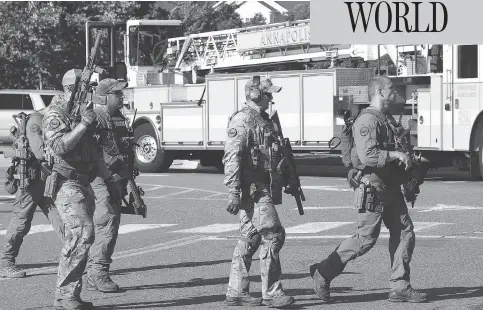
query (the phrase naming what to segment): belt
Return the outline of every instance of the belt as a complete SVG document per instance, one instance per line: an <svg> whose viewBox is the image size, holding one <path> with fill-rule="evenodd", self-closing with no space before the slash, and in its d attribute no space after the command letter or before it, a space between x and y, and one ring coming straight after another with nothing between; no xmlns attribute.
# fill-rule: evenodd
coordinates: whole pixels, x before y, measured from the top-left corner
<svg viewBox="0 0 483 310"><path fill-rule="evenodd" d="M89 175L76 173L72 171L67 172L69 173L62 173L58 172L59 176L64 179L64 181L68 180L73 181L79 183L83 185L87 185L93 180L92 176Z"/></svg>

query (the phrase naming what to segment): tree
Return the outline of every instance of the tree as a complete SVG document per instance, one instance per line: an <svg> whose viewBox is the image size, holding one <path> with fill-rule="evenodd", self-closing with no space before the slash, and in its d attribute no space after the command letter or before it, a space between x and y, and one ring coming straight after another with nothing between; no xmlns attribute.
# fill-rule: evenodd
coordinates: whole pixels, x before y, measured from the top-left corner
<svg viewBox="0 0 483 310"><path fill-rule="evenodd" d="M200 2L202 1L186 2L174 2L176 5L169 15L169 19L178 19L182 21L184 30L186 35L197 33L236 28L238 28L242 26L240 15L234 11L239 7L237 5L229 4L223 4L216 8L213 8L213 2Z"/></svg>
<svg viewBox="0 0 483 310"><path fill-rule="evenodd" d="M292 8L287 14L287 20L291 21L298 20L310 19L310 4L300 4Z"/></svg>
<svg viewBox="0 0 483 310"><path fill-rule="evenodd" d="M266 23L267 22L265 17L260 13L256 13L250 20L249 22L243 24L244 27L249 26L265 25Z"/></svg>
<svg viewBox="0 0 483 310"><path fill-rule="evenodd" d="M85 64L85 24L86 20L121 21L135 17L135 14L140 14L143 7L139 2L96 2L92 1L40 2L33 1L25 2L13 2L3 2L0 6L0 38L2 42L0 49L0 76L5 77L0 82L0 88L37 88L40 84L45 88L60 88L62 75L68 70L74 67L83 68Z"/></svg>

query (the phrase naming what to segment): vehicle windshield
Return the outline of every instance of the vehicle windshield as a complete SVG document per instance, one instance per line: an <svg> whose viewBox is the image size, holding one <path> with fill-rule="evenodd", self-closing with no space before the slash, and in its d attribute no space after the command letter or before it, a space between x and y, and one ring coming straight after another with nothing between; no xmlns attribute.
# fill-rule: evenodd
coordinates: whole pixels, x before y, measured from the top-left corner
<svg viewBox="0 0 483 310"><path fill-rule="evenodd" d="M131 26L129 29L129 44L130 66L159 66L163 67L169 65L172 59L166 59L166 52L168 45L168 39L180 36L181 34L181 27L177 26L155 25Z"/></svg>

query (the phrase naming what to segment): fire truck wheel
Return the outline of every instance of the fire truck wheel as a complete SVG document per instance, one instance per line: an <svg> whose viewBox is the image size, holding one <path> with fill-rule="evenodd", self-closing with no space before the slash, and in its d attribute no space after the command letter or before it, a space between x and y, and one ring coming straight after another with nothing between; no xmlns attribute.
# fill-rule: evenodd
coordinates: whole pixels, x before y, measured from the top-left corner
<svg viewBox="0 0 483 310"><path fill-rule="evenodd" d="M171 154L160 149L153 127L150 124L146 123L134 128L134 140L137 144L135 151L135 165L139 170L141 172L151 173L156 172L164 172L168 170L173 161Z"/></svg>
<svg viewBox="0 0 483 310"><path fill-rule="evenodd" d="M479 163L480 179L483 179L483 141L480 141L479 152L478 151L479 155L478 158L479 160L478 165Z"/></svg>

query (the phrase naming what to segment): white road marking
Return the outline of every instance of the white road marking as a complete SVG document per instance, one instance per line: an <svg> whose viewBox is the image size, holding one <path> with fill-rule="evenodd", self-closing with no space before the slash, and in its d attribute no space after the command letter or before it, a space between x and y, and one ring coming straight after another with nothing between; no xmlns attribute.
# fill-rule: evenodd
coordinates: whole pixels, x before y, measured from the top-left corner
<svg viewBox="0 0 483 310"><path fill-rule="evenodd" d="M286 236L286 240L300 240L321 239L346 239L351 237L354 235L314 235L306 236L292 235L290 236ZM455 236L433 235L418 235L417 238L420 239L452 239L475 240L483 240L483 237L461 236ZM215 241L234 240L238 238L237 236L227 236L223 237L219 236L210 236L205 238L205 240ZM381 239L386 239L391 236L388 234L380 234L379 237Z"/></svg>
<svg viewBox="0 0 483 310"><path fill-rule="evenodd" d="M166 177L171 176L170 174L158 173L140 173L139 176L146 177Z"/></svg>
<svg viewBox="0 0 483 310"><path fill-rule="evenodd" d="M302 185L303 190L308 189L316 190L329 191L339 191L348 192L352 192L353 190L349 188L342 188L334 186L304 186Z"/></svg>
<svg viewBox="0 0 483 310"><path fill-rule="evenodd" d="M355 209L351 206L336 206L318 207L305 207L304 205L304 210L317 210L334 209ZM292 210L298 210L298 208L292 208Z"/></svg>
<svg viewBox="0 0 483 310"><path fill-rule="evenodd" d="M161 185L156 185L158 186L155 186L151 188L146 188L148 189L143 188L144 193L145 192L157 190L165 187ZM142 185L138 183L138 185L142 186L146 186L147 185Z"/></svg>
<svg viewBox="0 0 483 310"><path fill-rule="evenodd" d="M178 224L126 224L120 226L119 230L119 234L126 234L128 233L154 229L173 226ZM41 224L32 226L30 230L28 235L47 232L54 231L53 227L49 224ZM0 235L5 235L8 230L1 230Z"/></svg>
<svg viewBox="0 0 483 310"><path fill-rule="evenodd" d="M124 224L126 225L121 225L119 229L118 234L126 234L139 231L156 229L160 228L176 226L178 224Z"/></svg>
<svg viewBox="0 0 483 310"><path fill-rule="evenodd" d="M414 226L414 232L419 232L419 231L427 229L441 225L446 225L452 224L454 223L449 223L429 222L413 222ZM381 227L381 233L389 233L388 229L383 225Z"/></svg>
<svg viewBox="0 0 483 310"><path fill-rule="evenodd" d="M41 225L37 225L31 226L31 228L28 235L33 234L47 232L53 231L53 227L49 224L39 224ZM0 235L5 235L7 231L8 230L0 230Z"/></svg>
<svg viewBox="0 0 483 310"><path fill-rule="evenodd" d="M453 205L437 204L436 206L430 207L426 210L421 210L417 212L425 212L442 211L446 211L453 210L451 211L468 210L483 210L483 207L467 206Z"/></svg>
<svg viewBox="0 0 483 310"><path fill-rule="evenodd" d="M0 200L2 198L11 199L15 199L15 195L0 195Z"/></svg>
<svg viewBox="0 0 483 310"><path fill-rule="evenodd" d="M118 259L130 257L147 254L151 253L170 249L180 247L187 245L196 243L202 241L206 239L206 237L197 237L191 236L187 237L143 247L129 250L121 251L113 254L112 259ZM56 273L59 267L44 267L42 268L26 269L27 275L34 275L49 274ZM0 281L7 280L11 280L8 278L0 278Z"/></svg>
<svg viewBox="0 0 483 310"><path fill-rule="evenodd" d="M219 224L215 224L187 229L183 230L173 231L173 233L207 233L211 234L215 233L219 233L238 230L239 228L239 224L223 224L217 223Z"/></svg>
<svg viewBox="0 0 483 310"><path fill-rule="evenodd" d="M353 222L311 222L307 223L286 228L286 233L289 234L299 234L316 233L336 228L342 226L350 224L353 224Z"/></svg>
<svg viewBox="0 0 483 310"><path fill-rule="evenodd" d="M163 198L170 197L178 195L180 195L188 193L195 191L197 190L195 189L186 189L188 190L183 190L178 192L166 194L167 195L157 196L157 198Z"/></svg>
<svg viewBox="0 0 483 310"><path fill-rule="evenodd" d="M451 184L466 183L468 182L466 181L444 181L440 183Z"/></svg>

